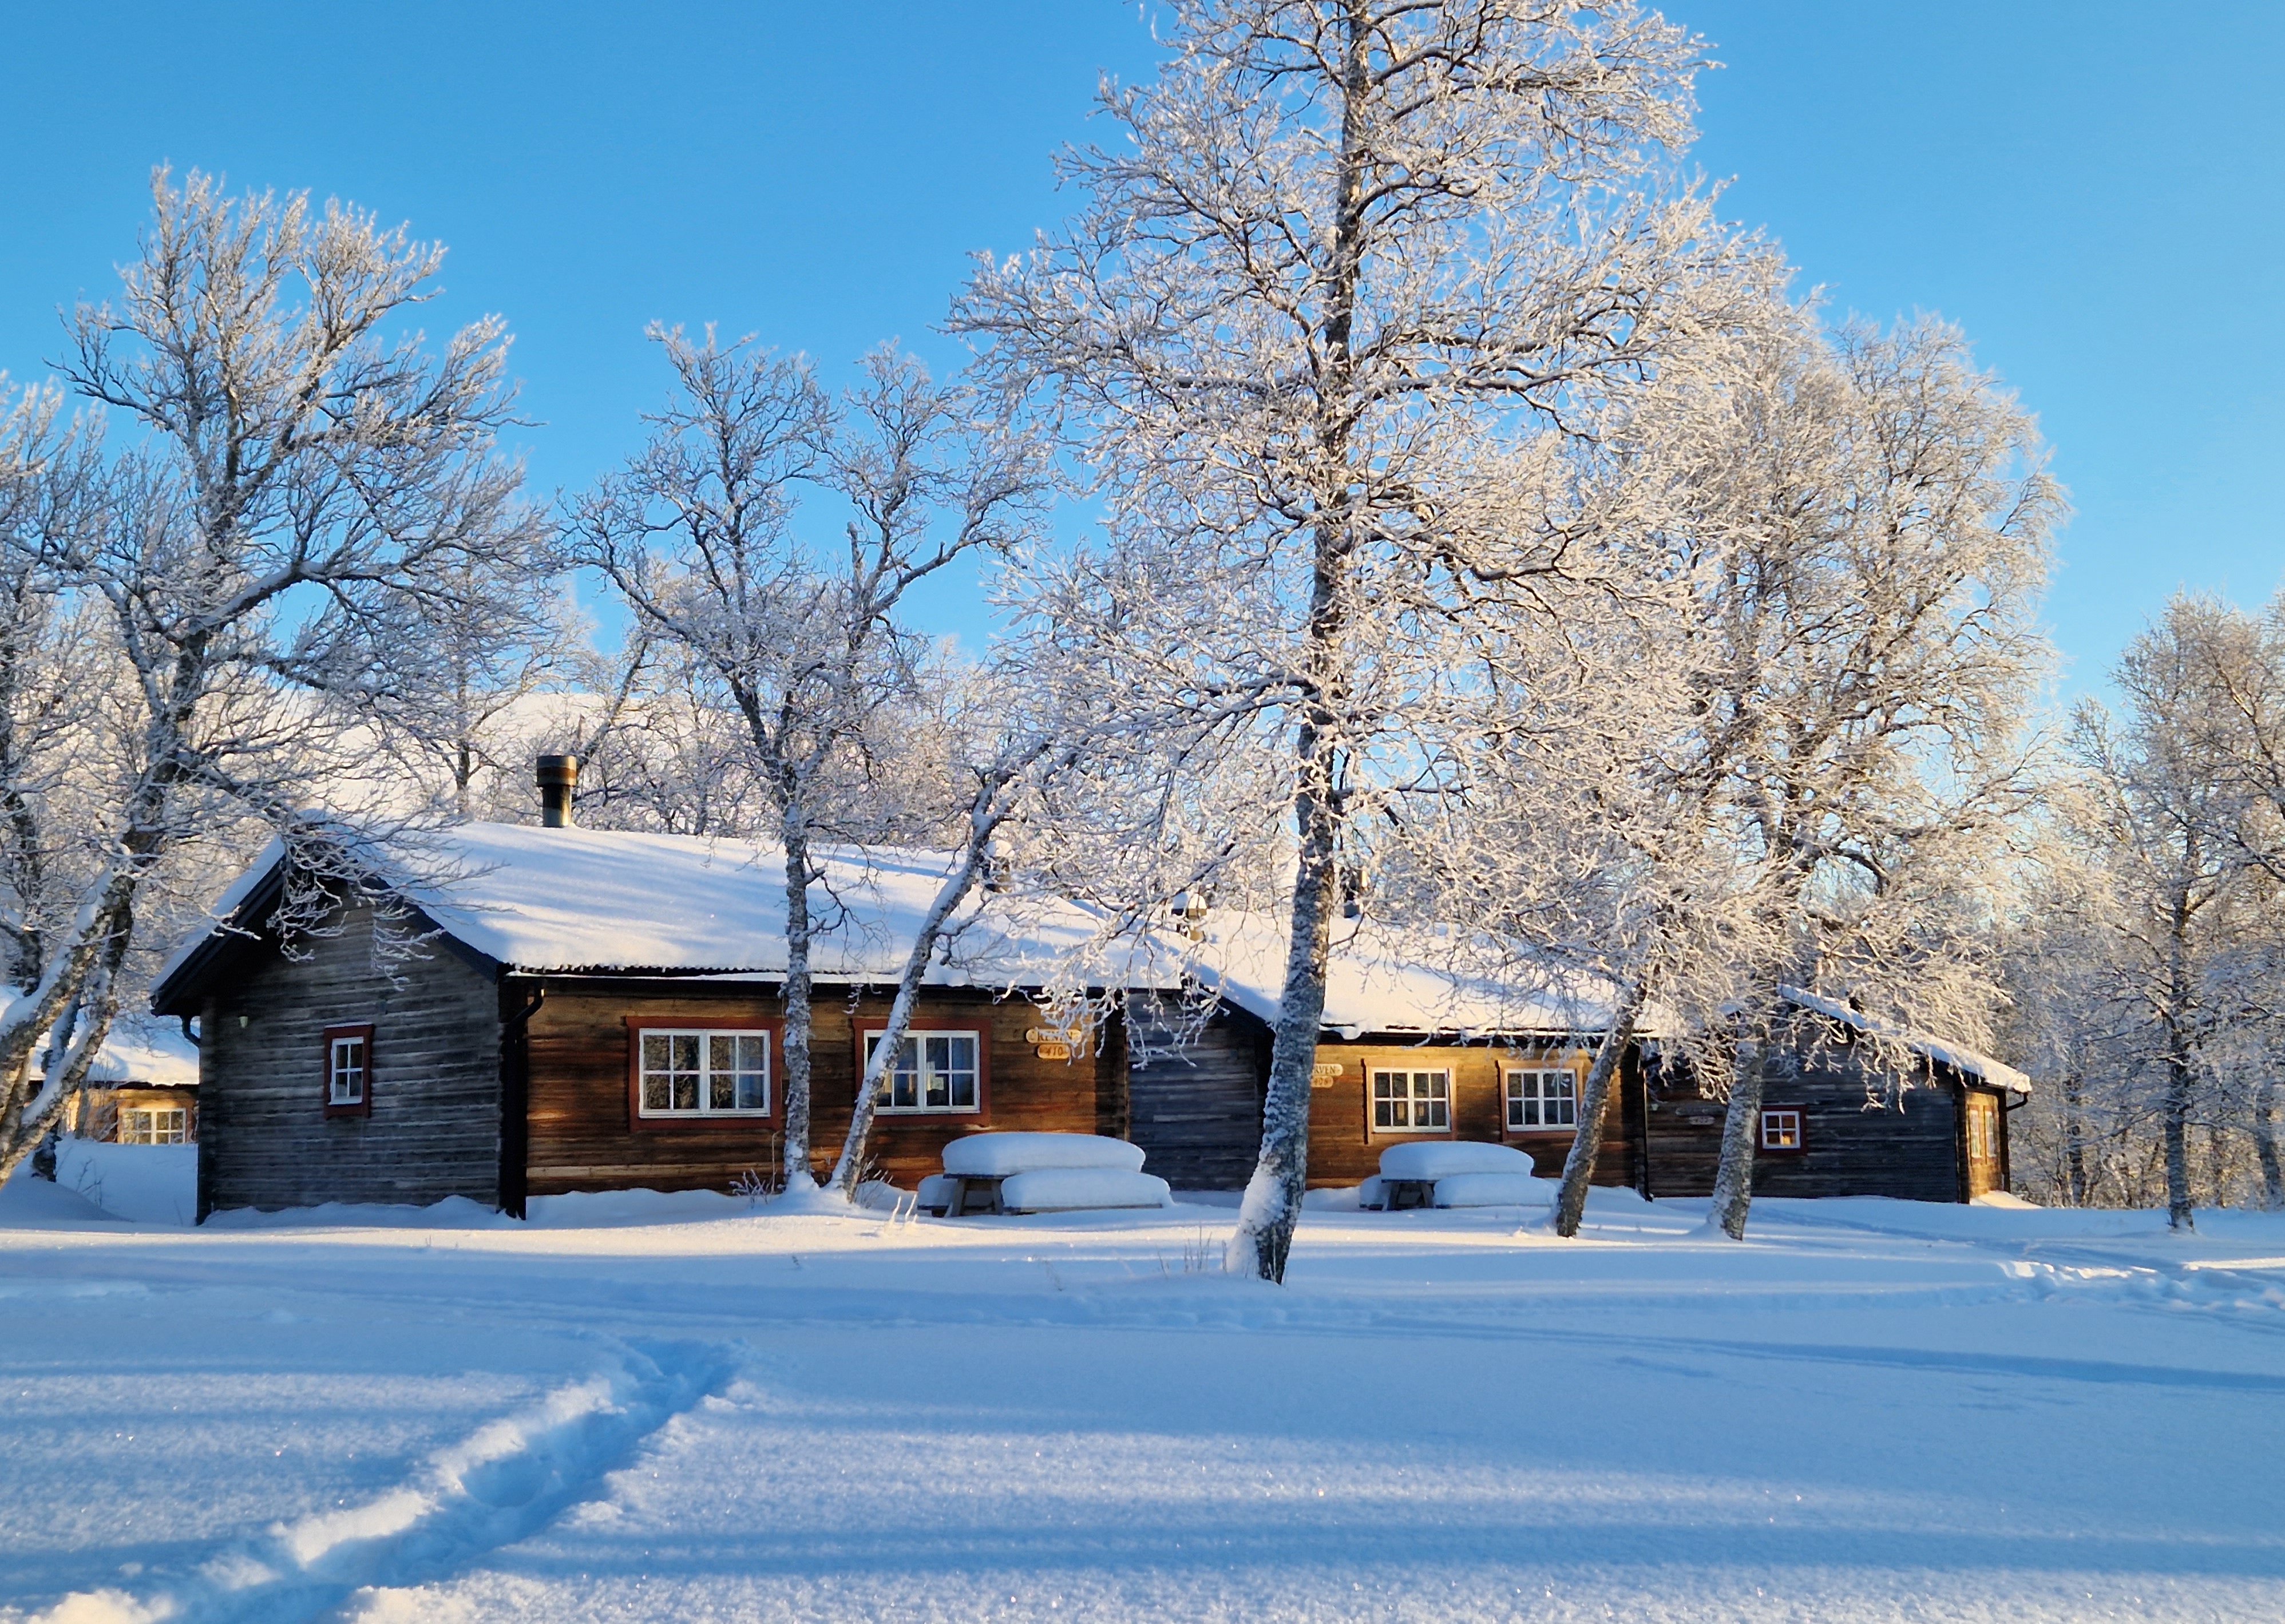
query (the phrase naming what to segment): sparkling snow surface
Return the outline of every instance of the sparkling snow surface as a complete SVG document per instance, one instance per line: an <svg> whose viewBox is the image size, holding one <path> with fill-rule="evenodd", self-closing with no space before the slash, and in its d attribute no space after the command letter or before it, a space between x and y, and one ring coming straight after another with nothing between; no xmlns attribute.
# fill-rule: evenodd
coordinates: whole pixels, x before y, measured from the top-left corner
<svg viewBox="0 0 2285 1624"><path fill-rule="evenodd" d="M1205 1274L1233 1214L1225 1209L896 1224L881 1215L773 1217L718 1195L574 1197L538 1203L527 1227L470 1207L274 1216L199 1230L106 1218L69 1189L19 1178L0 1199L0 1617L72 1620L1505 1619L1674 1620L2279 1620L2285 1606L2285 1218L2211 1212L2179 1238L2156 1215L1763 1200L1744 1246L1702 1238L1702 1204L1596 1191L1583 1242L1558 1243L1505 1212L1307 1213L1284 1290Z"/></svg>

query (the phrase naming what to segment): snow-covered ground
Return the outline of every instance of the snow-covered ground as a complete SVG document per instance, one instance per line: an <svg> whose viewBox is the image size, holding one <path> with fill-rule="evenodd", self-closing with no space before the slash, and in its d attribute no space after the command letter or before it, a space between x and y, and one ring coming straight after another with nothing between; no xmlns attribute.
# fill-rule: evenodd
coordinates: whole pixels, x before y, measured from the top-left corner
<svg viewBox="0 0 2285 1624"><path fill-rule="evenodd" d="M1311 1212L1283 1291L1202 1272L1231 1213L1200 1205L1088 1217L937 1220L763 1216L725 1196L585 1197L541 1204L529 1227L459 1205L420 1214L327 1213L196 1229L106 1219L67 1189L17 1180L0 1200L0 1617L71 1620L1395 1619L1907 1620L2285 1619L2285 1219L2213 1212L2179 1238L2155 1215L1764 1201L1745 1246L1701 1239L1700 1205L1597 1192L1582 1243L1516 1233L1514 1212Z"/></svg>

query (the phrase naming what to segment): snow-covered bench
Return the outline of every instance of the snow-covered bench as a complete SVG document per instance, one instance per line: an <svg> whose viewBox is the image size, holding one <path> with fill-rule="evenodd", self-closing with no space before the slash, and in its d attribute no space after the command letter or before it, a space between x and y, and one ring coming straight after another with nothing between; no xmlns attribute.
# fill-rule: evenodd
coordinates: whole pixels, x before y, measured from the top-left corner
<svg viewBox="0 0 2285 1624"><path fill-rule="evenodd" d="M1017 1132L978 1134L953 1142L944 1149L944 1173L923 1180L917 1199L923 1209L951 1217L979 1212L1025 1213L1069 1211L1163 1207L1173 1204L1166 1181L1142 1173L1143 1150L1127 1142L1095 1135Z"/></svg>
<svg viewBox="0 0 2285 1624"><path fill-rule="evenodd" d="M1388 1147L1381 1156L1378 1177L1368 1180L1359 1191L1360 1205L1370 1210L1396 1211L1409 1208L1549 1204L1557 1182L1535 1176L1532 1158L1511 1146L1471 1142L1411 1142Z"/></svg>

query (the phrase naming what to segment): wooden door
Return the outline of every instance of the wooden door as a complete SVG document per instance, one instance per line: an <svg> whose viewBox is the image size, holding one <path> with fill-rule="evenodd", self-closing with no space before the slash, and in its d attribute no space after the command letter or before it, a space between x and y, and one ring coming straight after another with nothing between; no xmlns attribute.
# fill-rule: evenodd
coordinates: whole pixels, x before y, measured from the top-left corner
<svg viewBox="0 0 2285 1624"><path fill-rule="evenodd" d="M1971 1089L1965 1093L1965 1131L1968 1197L2000 1189L2004 1184L1999 1147L2000 1113L1998 1095Z"/></svg>

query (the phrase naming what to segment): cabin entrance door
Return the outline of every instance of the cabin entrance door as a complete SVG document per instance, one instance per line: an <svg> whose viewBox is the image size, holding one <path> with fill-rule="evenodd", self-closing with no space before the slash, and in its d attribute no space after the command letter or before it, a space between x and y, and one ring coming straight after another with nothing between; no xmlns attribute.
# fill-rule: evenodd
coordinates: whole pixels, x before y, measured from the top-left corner
<svg viewBox="0 0 2285 1624"><path fill-rule="evenodd" d="M1971 1198L2002 1189L2002 1164L1999 1152L2000 1111L1998 1095L1970 1089L1965 1093L1967 1195Z"/></svg>

